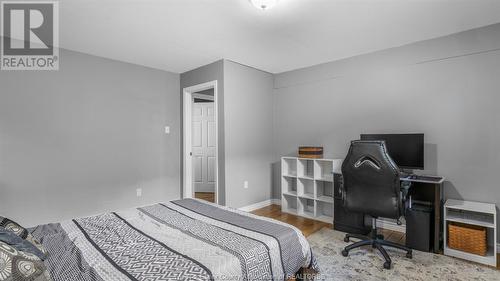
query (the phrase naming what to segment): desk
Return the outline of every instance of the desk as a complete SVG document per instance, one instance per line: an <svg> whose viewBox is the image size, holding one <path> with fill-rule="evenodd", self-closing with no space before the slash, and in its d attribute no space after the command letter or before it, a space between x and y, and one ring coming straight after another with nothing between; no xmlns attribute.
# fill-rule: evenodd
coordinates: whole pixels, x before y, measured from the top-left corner
<svg viewBox="0 0 500 281"><path fill-rule="evenodd" d="M443 226L442 222L443 218L442 209L444 204L443 197L443 185L445 178L434 176L436 177L421 179L423 178L401 177L401 181L411 182L411 186L409 190L408 196L411 196L413 201L423 201L430 202L432 205L434 210L433 227L433 249L434 253L441 253L443 245Z"/></svg>
<svg viewBox="0 0 500 281"><path fill-rule="evenodd" d="M423 201L431 203L434 210L434 215L432 219L431 226L432 231L431 244L432 251L436 253L442 253L443 241L443 217L442 210L444 204L443 199L443 185L445 178L441 177L433 177L430 179L401 177L400 181L411 182L411 186L408 192L408 196L411 196L413 201ZM364 214L351 213L343 210L341 206L343 205L342 200L342 193L340 189L340 184L338 181L334 186L334 198L335 202L334 221L334 228L341 231L361 234L364 235L371 229L365 227L364 220ZM337 174L336 181L341 179L341 174Z"/></svg>

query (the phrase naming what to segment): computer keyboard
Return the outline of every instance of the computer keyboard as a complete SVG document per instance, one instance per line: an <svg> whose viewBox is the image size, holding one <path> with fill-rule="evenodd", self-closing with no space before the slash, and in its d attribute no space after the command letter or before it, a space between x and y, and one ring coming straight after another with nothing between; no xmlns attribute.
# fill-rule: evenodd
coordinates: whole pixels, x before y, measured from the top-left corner
<svg viewBox="0 0 500 281"><path fill-rule="evenodd" d="M432 176L414 175L407 175L409 176L403 177L404 179L420 181L434 182L438 182L442 180L442 177L436 176Z"/></svg>

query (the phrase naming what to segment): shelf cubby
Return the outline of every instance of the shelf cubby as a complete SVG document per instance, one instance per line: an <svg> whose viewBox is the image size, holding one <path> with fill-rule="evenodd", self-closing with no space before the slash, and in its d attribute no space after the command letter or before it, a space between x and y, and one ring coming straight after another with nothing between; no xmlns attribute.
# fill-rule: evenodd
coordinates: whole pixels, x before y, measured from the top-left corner
<svg viewBox="0 0 500 281"><path fill-rule="evenodd" d="M298 214L305 217L314 218L315 210L315 202L313 199L303 198L299 198L298 202L299 204L298 210L299 210Z"/></svg>
<svg viewBox="0 0 500 281"><path fill-rule="evenodd" d="M298 159L297 166L297 176L300 178L304 178L313 179L314 177L314 160L312 159Z"/></svg>
<svg viewBox="0 0 500 281"><path fill-rule="evenodd" d="M331 223L333 223L333 203L329 203L320 201L316 201L316 218L323 221Z"/></svg>
<svg viewBox="0 0 500 281"><path fill-rule="evenodd" d="M476 225L491 228L495 228L494 214L481 213L472 211L467 211L452 209L447 209L447 220L462 223Z"/></svg>
<svg viewBox="0 0 500 281"><path fill-rule="evenodd" d="M297 193L299 197L314 199L315 198L314 191L314 184L315 184L313 180L302 178L298 178L297 185Z"/></svg>
<svg viewBox="0 0 500 281"><path fill-rule="evenodd" d="M323 181L317 180L316 182L315 180L316 190L316 197L319 201L328 202L333 202L333 184L335 183L328 181Z"/></svg>
<svg viewBox="0 0 500 281"><path fill-rule="evenodd" d="M287 194L283 194L282 197L282 211L288 213L297 214L297 209L298 205L297 202L297 197L288 195Z"/></svg>
<svg viewBox="0 0 500 281"><path fill-rule="evenodd" d="M297 193L297 179L293 177L289 177L285 176L282 179L282 187L283 191L282 191L284 194L295 195L296 197Z"/></svg>
<svg viewBox="0 0 500 281"><path fill-rule="evenodd" d="M297 159L292 157L288 158L284 157L282 161L282 175L284 176L288 176L293 177L297 176Z"/></svg>
<svg viewBox="0 0 500 281"><path fill-rule="evenodd" d="M314 163L314 178L318 180L327 181L333 182L333 161L327 160L316 160Z"/></svg>

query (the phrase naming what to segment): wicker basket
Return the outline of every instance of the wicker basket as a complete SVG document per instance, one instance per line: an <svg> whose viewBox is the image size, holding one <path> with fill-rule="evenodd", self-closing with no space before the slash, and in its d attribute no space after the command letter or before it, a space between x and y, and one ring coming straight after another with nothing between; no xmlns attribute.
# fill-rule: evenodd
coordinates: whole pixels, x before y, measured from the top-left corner
<svg viewBox="0 0 500 281"><path fill-rule="evenodd" d="M454 249L466 252L483 256L486 256L487 250L487 236L485 227L477 226L454 222L450 222L448 225L448 247Z"/></svg>

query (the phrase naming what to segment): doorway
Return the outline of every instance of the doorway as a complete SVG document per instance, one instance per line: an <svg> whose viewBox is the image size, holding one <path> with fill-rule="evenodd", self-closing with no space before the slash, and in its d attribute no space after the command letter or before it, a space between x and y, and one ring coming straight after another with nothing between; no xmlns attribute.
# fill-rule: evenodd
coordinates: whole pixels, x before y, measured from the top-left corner
<svg viewBox="0 0 500 281"><path fill-rule="evenodd" d="M217 81L213 81L206 83L197 85L183 89L184 100L183 118L184 116L184 171L183 198L199 198L210 202L217 203L218 185L218 163L217 159L218 151L218 143L217 139L218 135L217 94Z"/></svg>

